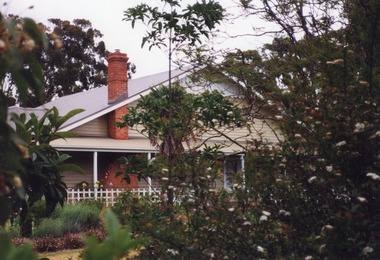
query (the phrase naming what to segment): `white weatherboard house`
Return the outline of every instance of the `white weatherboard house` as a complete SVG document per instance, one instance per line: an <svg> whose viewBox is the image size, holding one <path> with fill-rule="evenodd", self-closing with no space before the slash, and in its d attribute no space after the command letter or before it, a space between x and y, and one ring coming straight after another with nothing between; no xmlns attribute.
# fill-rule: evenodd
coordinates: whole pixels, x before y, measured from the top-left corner
<svg viewBox="0 0 380 260"><path fill-rule="evenodd" d="M151 145L150 140L135 129L127 128L119 129L113 124L120 118L128 112L128 107L134 107L141 97L149 94L152 87L168 85L168 72L160 73L135 79L127 79L127 55L116 51L108 56L108 86L97 88L91 90L62 97L36 108L29 108L11 107L9 112L20 113L34 113L40 117L46 109L57 107L61 116L74 109L81 108L85 111L75 116L66 122L60 130L74 132L78 137L56 140L51 143L55 148L72 156L71 162L77 164L83 168L86 174L82 175L78 173L70 172L64 173L64 180L69 188L71 199L75 197L92 196L97 197L99 190L95 182L110 187L126 187L145 192L152 192L156 185L151 180L138 182L136 178L131 178L131 183L128 185L119 178L115 178L113 173L120 171L120 165L116 159L129 154L146 154L149 158L158 152L157 148ZM275 144L277 140L268 123L255 118L254 126L257 131L250 132L246 129L240 128L226 133L231 139L238 140L241 145L245 146L248 139L259 138L258 133L260 132L261 138ZM208 140L208 144L221 143L226 146L221 150L228 154L241 150L240 146L232 143L228 140L219 136ZM223 91L226 96L237 99L242 90L236 85L227 85L219 84L212 87ZM225 172L236 172L241 170L243 166L243 156L238 156L229 159L225 164ZM179 69L172 71L172 80L184 85L189 82L188 78L189 72ZM224 178L217 185L229 186L226 173ZM87 184L88 195L79 194L79 190L83 191L83 183ZM78 189L77 193L73 193L74 189Z"/></svg>

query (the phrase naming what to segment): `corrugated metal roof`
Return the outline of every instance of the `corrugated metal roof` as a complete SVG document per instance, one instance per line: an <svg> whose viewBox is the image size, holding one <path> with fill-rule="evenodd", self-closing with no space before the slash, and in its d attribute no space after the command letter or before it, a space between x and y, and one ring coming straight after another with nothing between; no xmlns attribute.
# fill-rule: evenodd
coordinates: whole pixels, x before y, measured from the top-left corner
<svg viewBox="0 0 380 260"><path fill-rule="evenodd" d="M59 110L60 115L64 115L74 109L84 109L85 111L75 116L69 120L62 126L62 130L69 130L89 121L85 119L91 120L92 116L97 117L116 109L129 103L132 102L142 94L145 95L151 87L158 86L168 82L168 72L163 72L135 79L130 79L128 82L128 97L125 99L110 105L108 103L108 91L107 86L98 88L91 89L91 90L70 95L62 97L35 108L10 107L8 112L19 114L24 113L28 114L33 113L40 117L44 114L45 110L55 107ZM186 68L184 69L177 69L172 71L172 78L183 78L186 74Z"/></svg>

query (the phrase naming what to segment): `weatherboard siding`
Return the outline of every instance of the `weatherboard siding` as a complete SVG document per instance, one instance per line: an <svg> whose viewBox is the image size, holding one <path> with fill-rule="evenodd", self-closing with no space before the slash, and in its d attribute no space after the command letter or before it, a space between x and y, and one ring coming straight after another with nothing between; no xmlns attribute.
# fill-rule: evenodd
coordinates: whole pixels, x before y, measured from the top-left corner
<svg viewBox="0 0 380 260"><path fill-rule="evenodd" d="M105 115L95 119L72 130L70 131L72 132L79 136L84 137L107 137L108 135L107 122L107 116Z"/></svg>

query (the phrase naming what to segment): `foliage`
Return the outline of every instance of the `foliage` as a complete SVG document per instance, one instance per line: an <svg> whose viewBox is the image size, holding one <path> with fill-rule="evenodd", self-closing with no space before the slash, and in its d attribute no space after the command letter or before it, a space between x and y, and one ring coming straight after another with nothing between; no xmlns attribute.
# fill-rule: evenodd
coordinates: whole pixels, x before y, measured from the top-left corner
<svg viewBox="0 0 380 260"><path fill-rule="evenodd" d="M63 231L64 227L66 228L62 219L60 218L55 219L51 218L44 218L39 224L39 225L34 228L32 237L50 237L48 236L55 237L59 237L63 236L64 232Z"/></svg>
<svg viewBox="0 0 380 260"><path fill-rule="evenodd" d="M136 248L146 242L148 240L142 238L136 239L131 239L131 229L127 226L122 227L117 218L110 210L106 212L106 227L108 235L107 239L105 240L103 244L99 244L93 237L88 237L86 240L87 247L83 253L83 259L89 259L93 260L100 259L104 260L109 259L121 259L127 255L131 250Z"/></svg>
<svg viewBox="0 0 380 260"><path fill-rule="evenodd" d="M153 219L160 218L163 214L163 210L164 206L158 201L154 201L156 200L155 196L140 196L128 191L120 195L119 195L116 202L112 208L112 211L116 214L123 225L127 224L133 226L133 230L135 230L147 223Z"/></svg>
<svg viewBox="0 0 380 260"><path fill-rule="evenodd" d="M260 203L260 207L271 215L265 217L268 228L254 234L267 234L257 242L269 258L279 258L376 259L379 253L379 181L379 108L379 61L378 31L380 7L378 1L321 1L317 3L310 1L295 1L287 4L282 1L262 1L265 9L256 9L252 2L245 7L253 14L262 12L268 20L277 22L283 33L277 35L272 44L267 44L262 51L240 51L228 55L223 63L216 68L219 78L226 74L228 80L234 79L244 87L247 100L254 103L246 111L247 117L254 118L264 114L268 108L276 112L270 119L277 121L282 135L276 148L262 140L253 140L254 146L247 152L245 185L251 191L245 195L247 201L256 201ZM327 8L341 9L345 12L340 16L333 17ZM312 23L307 19L316 19L316 14L322 17ZM305 15L302 10L309 10L311 15ZM333 26L341 22L341 27Z"/></svg>
<svg viewBox="0 0 380 260"><path fill-rule="evenodd" d="M18 248L17 248L13 245L10 239L5 237L0 237L0 247L1 255L2 259L7 260L37 260L38 258L37 254L33 252L32 244L31 243L27 243L22 246Z"/></svg>
<svg viewBox="0 0 380 260"><path fill-rule="evenodd" d="M216 178L223 158L210 156L211 150L185 153L178 152L172 157L160 155L152 160L138 158L139 162L128 158L126 172L160 178L163 191L172 191L175 201L171 211L164 209L161 216L148 218L153 204L137 216L143 225L132 225L138 235L152 237L151 242L138 254L141 259L152 257L172 258L293 259L379 259L380 207L379 201L380 137L379 104L380 100L379 73L379 21L380 6L378 1L364 0L336 1L291 1L263 0L259 6L256 1L240 1L247 15L258 15L271 22L275 22L280 28L271 44L267 44L261 51L239 51L228 54L221 64L203 64L200 75L215 82L235 82L243 88L246 100L243 112L248 121L259 118L267 122L277 122L278 144L269 144L262 138L250 140L251 147L245 151L245 172L233 177L233 187L229 192L214 190L208 180ZM141 107L136 122L146 126L146 132L155 136L163 127L155 116L143 118L146 107ZM168 174L169 160L173 160L172 176ZM173 112L173 121L177 119L176 109L180 111L180 104ZM131 115L125 123L134 125ZM136 220L132 214L129 219L132 223ZM177 129L173 122L173 134ZM205 60L219 60L213 57ZM168 199L162 196L163 203Z"/></svg>
<svg viewBox="0 0 380 260"><path fill-rule="evenodd" d="M19 247L27 243L33 243L33 249L40 253L46 252L50 252L74 249L86 247L85 246L84 236L90 236L94 237L97 241L101 242L105 240L107 234L100 228L92 228L84 232L78 233L67 233L59 237L55 237L50 235L43 237L36 237L30 240L26 238L21 237L13 238L12 241L15 246Z"/></svg>
<svg viewBox="0 0 380 260"><path fill-rule="evenodd" d="M85 19L74 19L72 22L56 18L48 20L48 24L38 23L46 35L48 48L34 48L32 55L41 65L44 72L44 84L43 101L39 100L32 94L28 94L28 103L24 105L30 107L36 107L55 98L107 85L108 70L105 63L108 52L104 43L101 39L103 35L100 31L92 27L91 22ZM9 99L13 99L13 103L18 102L18 97L13 95L14 82L10 81L6 91ZM134 64L128 62L128 76L131 78L136 69Z"/></svg>
<svg viewBox="0 0 380 260"><path fill-rule="evenodd" d="M223 17L223 10L219 3L213 1L213 0L198 2L183 9L179 1L165 0L161 0L164 5L161 9L144 4L140 4L133 8L129 8L124 14L125 16L124 20L132 22L131 23L133 29L136 21L140 21L149 27L147 34L142 40L142 48L147 41L150 45L149 49L155 46L160 48L164 47L168 53L169 75L169 84L167 92L167 98L168 110L165 112L164 121L166 131L161 148L161 153L165 154L168 158L168 174L169 184L171 183L174 154L182 151L181 137L175 136L173 123L173 110L172 106L173 102L172 79L171 71L172 55L180 46L186 43L193 47L197 42L201 43L201 37L208 37L212 34L212 30L219 24ZM168 203L171 207L173 203L173 195L170 189L168 191ZM149 133L149 136L154 145L158 136L154 136ZM128 174L124 179L128 182ZM169 212L172 209L168 207ZM190 133L184 133L185 135Z"/></svg>
<svg viewBox="0 0 380 260"><path fill-rule="evenodd" d="M83 202L75 204L69 204L62 208L58 207L56 209L51 215L51 218L46 218L42 220L40 224L36 226L33 232L33 237L48 237L46 236L60 237L67 233L74 233L83 232L92 228L100 226L100 213L101 209L97 208L94 204L84 203Z"/></svg>
<svg viewBox="0 0 380 260"><path fill-rule="evenodd" d="M244 120L238 110L231 101L225 98L217 91L208 91L198 94L187 93L185 89L179 86L174 86L171 90L172 100L173 104L168 103L169 89L164 86L154 89L147 97L141 97L136 107L130 108L128 113L123 117L121 122L115 123L119 127L123 127L128 124L131 128L137 125L143 125L144 129L140 131L147 134L153 145L160 147L160 152L168 156L168 147L170 142L175 152L184 152L183 142L187 143L189 147L194 150L203 145L203 143L196 143L196 139L201 137L206 133L216 129L229 126L233 124L240 126ZM171 136L172 140L168 139L169 131L169 110L173 110L172 117L172 128ZM190 142L194 142L192 147Z"/></svg>
<svg viewBox="0 0 380 260"><path fill-rule="evenodd" d="M26 121L27 116L24 114L19 115L13 114L12 119L15 124L14 134L22 140L24 144L30 144L26 153L28 157L22 160L22 165L28 171L25 173L21 173L21 180L28 199L27 201L17 196L16 191L12 192L13 204L13 212L20 213L21 219L21 231L23 236L27 236L31 235L31 220L28 216L29 207L44 197L46 204L46 215L51 214L58 203L62 206L67 196L66 186L62 179L61 172L67 170L77 171L83 173L81 168L72 164L64 164L64 161L70 157L66 154L59 153L55 148L50 146L50 142L60 138L73 136L73 134L66 132L60 132L59 128L69 119L84 110L78 109L70 111L65 116L60 116L58 110L54 107L46 112L40 119L33 113L29 114L30 119Z"/></svg>
<svg viewBox="0 0 380 260"><path fill-rule="evenodd" d="M8 113L7 107L8 101L4 93L5 78L8 73L15 83L22 103L26 103L27 92L33 91L38 99L42 100L41 92L43 79L41 66L32 58L31 52L35 47L40 45L46 47L46 37L33 20L29 19L16 20L14 19L6 19L0 12L0 80L1 84L0 99L0 198L1 203L0 218L0 224L3 225L9 217L11 212L11 203L9 197L10 190L15 188L17 193L20 198L24 198L25 193L23 189L22 184L17 172L23 170L21 159L29 156L26 152L25 144L16 137L7 123Z"/></svg>
<svg viewBox="0 0 380 260"><path fill-rule="evenodd" d="M123 20L132 22L131 23L133 29L137 20L144 23L150 28L142 41L142 48L147 43L149 44L151 49L153 46L169 48L169 47L165 41L168 40L169 44L173 43L174 45L187 43L194 46L197 42L201 43L201 36L209 37L211 31L223 19L223 9L219 3L212 1L207 1L197 2L192 5L187 5L186 8L179 11L175 8L181 8L180 1L165 0L161 0L165 6L168 6L170 10L161 10L157 7L152 7L146 4L141 4L127 10L124 13L125 18Z"/></svg>
<svg viewBox="0 0 380 260"><path fill-rule="evenodd" d="M78 203L74 204L65 206L60 214L59 218L62 219L64 226L64 232L79 232L84 231L92 227L100 226L100 210L93 206L86 204Z"/></svg>

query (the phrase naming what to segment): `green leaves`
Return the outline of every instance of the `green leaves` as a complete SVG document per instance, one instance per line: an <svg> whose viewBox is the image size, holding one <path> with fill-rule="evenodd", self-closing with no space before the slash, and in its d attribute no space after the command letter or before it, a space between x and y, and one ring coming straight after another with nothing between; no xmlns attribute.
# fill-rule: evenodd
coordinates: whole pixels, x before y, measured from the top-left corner
<svg viewBox="0 0 380 260"><path fill-rule="evenodd" d="M164 4L169 4L170 11L160 10L156 7L152 7L145 4L141 4L124 12L124 21L130 21L133 29L136 21L140 21L151 27L142 41L142 48L146 43L150 43L150 49L154 46L161 48L167 46L166 40L177 45L187 43L194 46L196 42L201 43L201 37L204 36L208 38L215 26L220 23L223 17L223 8L216 2L203 0L192 5L188 5L182 12L178 12L176 7L180 7L180 3L177 1L161 0Z"/></svg>
<svg viewBox="0 0 380 260"><path fill-rule="evenodd" d="M87 247L83 253L83 259L88 260L110 260L121 259L127 256L130 251L137 248L139 246L141 246L149 240L145 239L131 239L131 231L130 227L126 226L122 227L119 221L113 212L108 209L105 214L106 220L106 227L108 235L107 239L105 240L103 244L99 244L96 239L91 237L86 239Z"/></svg>
<svg viewBox="0 0 380 260"><path fill-rule="evenodd" d="M24 189L27 195L29 205L31 205L42 198L44 195L46 203L47 215L50 214L58 203L63 204L67 196L66 186L62 179L61 172L66 171L73 171L84 174L84 170L74 164L64 164L71 157L66 154L61 154L49 144L56 139L76 136L69 132L60 132L59 128L72 117L83 111L82 109L78 109L70 111L65 116L60 116L58 109L54 107L48 110L39 118L33 113L29 114L29 120L27 120L27 115L23 114L19 115L13 114L12 119L15 124L15 134L25 146L29 146L22 164L26 171L21 175ZM25 200L23 198L14 197L14 201Z"/></svg>
<svg viewBox="0 0 380 260"><path fill-rule="evenodd" d="M24 26L23 28L24 30L34 41L39 42L42 44L43 48L47 48L47 38L45 34L41 30L35 22L35 21L29 18L24 18L23 20Z"/></svg>
<svg viewBox="0 0 380 260"><path fill-rule="evenodd" d="M172 131L171 135L174 137L175 141L174 147L182 147L182 142L187 142L201 136L208 131L214 128L241 126L245 121L239 109L234 106L232 102L223 97L224 96L216 91L210 92L205 92L198 95L187 93L183 88L176 86L172 88L172 104L168 103L169 95L169 88L163 86L152 90L150 95L141 98L136 107L130 109L128 114L124 116L122 122L117 123L117 126L122 127L128 125L132 127L136 125L143 125L142 133L148 133L148 135L154 145L161 144L169 134L169 109L173 110L172 119Z"/></svg>
<svg viewBox="0 0 380 260"><path fill-rule="evenodd" d="M25 244L18 248L13 244L10 238L2 236L0 239L0 248L2 259L9 260L37 260L39 259L37 254L33 251L33 246L30 242Z"/></svg>
<svg viewBox="0 0 380 260"><path fill-rule="evenodd" d="M1 50L0 69L0 80L2 83L8 72L11 78L15 83L19 93L19 97L22 104L25 104L28 93L28 89L32 90L39 101L42 102L43 74L41 65L37 62L31 56L32 51L40 45L42 49L47 47L47 42L45 34L40 29L33 20L27 18L22 20L16 19L5 19L0 13L0 27L2 34L0 40L6 45L4 46L5 52Z"/></svg>

